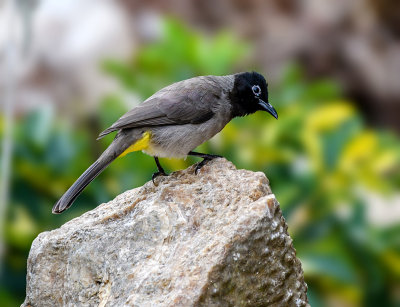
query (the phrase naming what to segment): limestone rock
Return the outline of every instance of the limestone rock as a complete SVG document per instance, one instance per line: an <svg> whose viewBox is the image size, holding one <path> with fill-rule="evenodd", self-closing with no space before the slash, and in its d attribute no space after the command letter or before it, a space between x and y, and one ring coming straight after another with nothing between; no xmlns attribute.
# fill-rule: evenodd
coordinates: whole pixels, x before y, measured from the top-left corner
<svg viewBox="0 0 400 307"><path fill-rule="evenodd" d="M26 299L22 306L217 306L308 306L306 294L307 290L300 261L296 257L279 205L271 191L264 173L236 169L233 164L223 159L215 159L202 168L199 175L194 175L194 166L166 177L157 178L158 187L149 182L141 187L125 192L113 200L64 224L61 228L40 234L33 242L28 261Z"/></svg>

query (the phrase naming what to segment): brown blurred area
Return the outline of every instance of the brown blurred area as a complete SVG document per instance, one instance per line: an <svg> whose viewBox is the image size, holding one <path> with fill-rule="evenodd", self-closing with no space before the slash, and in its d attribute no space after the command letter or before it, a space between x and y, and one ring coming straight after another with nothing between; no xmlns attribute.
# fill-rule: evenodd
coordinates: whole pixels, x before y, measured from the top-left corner
<svg viewBox="0 0 400 307"><path fill-rule="evenodd" d="M173 15L198 28L210 32L223 28L227 28L255 44L255 60L263 69L272 83L277 81L284 66L293 61L303 64L310 78L332 77L340 82L348 97L356 102L364 112L371 123L400 130L400 122L398 118L400 109L400 2L393 0L340 0L336 1L322 0L272 0L268 1L256 0L214 0L192 1L179 0L163 1L127 1L121 1L131 14L140 14L140 10L153 10Z"/></svg>
<svg viewBox="0 0 400 307"><path fill-rule="evenodd" d="M97 62L104 57L130 57L139 44L157 38L157 23L161 16L170 15L203 32L212 34L221 29L227 29L254 45L253 61L266 72L270 83L277 82L284 67L290 62L301 62L310 78L330 77L338 80L349 98L357 103L372 124L392 128L399 132L400 94L400 2L392 0L357 0L351 1L305 0L301 1L291 0L207 0L197 1L175 0L159 1L121 0L117 1L101 1L94 8L90 1L56 1L35 1L27 3L17 0L20 21L13 30L19 33L17 42L24 59L18 70L17 79L19 109L27 109L39 101L52 101L61 107L66 103L83 101L90 102L77 108L80 112L91 108L105 92L118 86L98 72ZM5 33L7 27L3 25L0 48L3 60L6 42ZM0 77L0 88L4 88L5 75ZM4 59L0 65L4 66Z"/></svg>

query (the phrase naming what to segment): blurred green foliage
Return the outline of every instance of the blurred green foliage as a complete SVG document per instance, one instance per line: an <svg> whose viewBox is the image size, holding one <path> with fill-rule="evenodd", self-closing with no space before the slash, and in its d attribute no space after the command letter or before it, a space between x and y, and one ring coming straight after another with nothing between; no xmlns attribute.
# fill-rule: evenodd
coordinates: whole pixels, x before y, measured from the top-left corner
<svg viewBox="0 0 400 307"><path fill-rule="evenodd" d="M227 32L222 32L214 37L206 37L196 32L190 31L177 22L170 20L164 23L162 39L155 44L152 44L142 47L129 64L123 63L113 60L108 60L103 63L103 67L106 72L115 76L126 88L135 92L144 98L148 97L161 88L174 82L200 75L223 75L230 72L234 72L238 65L249 53L250 47L246 44L237 40L234 36Z"/></svg>
<svg viewBox="0 0 400 307"><path fill-rule="evenodd" d="M395 306L400 304L400 242L399 237L400 221L384 227L372 222L367 213L367 200L370 192L385 198L400 190L400 141L388 132L367 128L360 114L350 102L343 100L339 87L328 80L309 82L303 76L300 68L292 66L283 77L278 87L270 89L270 101L279 113L279 121L261 112L249 117L236 119L208 143L202 145L200 150L223 155L240 167L266 173L276 196L280 202L289 226L289 230L302 263L309 288L309 298L312 306ZM113 94L104 98L98 111L98 118L70 124L50 107L44 107L18 120L15 129L15 141L11 198L5 225L7 250L1 278L0 299L2 306L14 306L21 303L24 296L26 260L32 241L40 232L58 227L63 223L126 190L140 185L149 180L155 168L153 159L141 153L135 153L115 162L87 188L71 209L62 215L51 215L51 206L109 143L110 136L96 143L96 135L128 110L122 94ZM227 33L208 38L192 31L173 21L166 21L163 39L142 47L128 64L110 60L103 62L103 69L121 82L126 90L143 99L167 84L197 75L234 73L249 53L250 47ZM162 160L169 171L184 168L198 160L189 158L186 160Z"/></svg>

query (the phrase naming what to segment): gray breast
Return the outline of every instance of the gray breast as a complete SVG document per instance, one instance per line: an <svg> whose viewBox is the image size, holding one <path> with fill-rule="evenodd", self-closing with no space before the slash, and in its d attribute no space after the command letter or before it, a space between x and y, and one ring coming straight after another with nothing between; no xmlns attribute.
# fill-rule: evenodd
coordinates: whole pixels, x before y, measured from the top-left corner
<svg viewBox="0 0 400 307"><path fill-rule="evenodd" d="M152 132L151 145L149 150L143 151L153 156L164 157L168 157L181 158L186 156L188 152L193 150L198 146L211 138L216 134L222 130L231 119L231 106L226 97L220 97L213 106L214 116L206 122L198 124L189 124L154 127L148 128Z"/></svg>

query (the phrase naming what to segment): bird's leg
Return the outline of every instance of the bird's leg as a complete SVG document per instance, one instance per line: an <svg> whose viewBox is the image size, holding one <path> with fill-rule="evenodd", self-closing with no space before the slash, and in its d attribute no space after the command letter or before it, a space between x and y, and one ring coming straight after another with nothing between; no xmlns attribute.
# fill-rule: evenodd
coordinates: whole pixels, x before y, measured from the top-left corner
<svg viewBox="0 0 400 307"><path fill-rule="evenodd" d="M161 175L164 176L168 176L162 167L159 161L158 157L154 157L158 170L158 172L154 173L153 173L152 177L152 181L155 186L155 181L154 183L155 178L156 178Z"/></svg>
<svg viewBox="0 0 400 307"><path fill-rule="evenodd" d="M195 174L199 174L198 173L200 170L207 162L212 160L216 158L222 158L222 156L217 155L207 154L190 151L188 154L188 155L195 156L203 158L203 160L199 163L197 165L195 169Z"/></svg>

